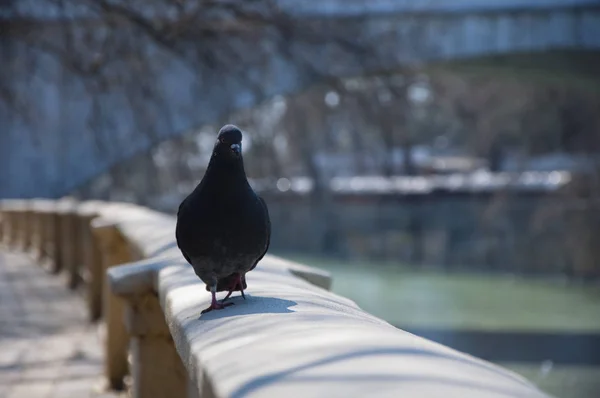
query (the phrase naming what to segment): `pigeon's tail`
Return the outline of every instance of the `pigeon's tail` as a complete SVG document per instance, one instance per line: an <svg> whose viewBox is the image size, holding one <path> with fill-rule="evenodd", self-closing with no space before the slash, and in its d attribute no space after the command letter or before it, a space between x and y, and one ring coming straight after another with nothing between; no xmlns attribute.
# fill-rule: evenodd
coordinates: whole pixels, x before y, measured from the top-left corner
<svg viewBox="0 0 600 398"><path fill-rule="evenodd" d="M217 292L230 291L231 288L237 276L235 273L223 278L218 280L216 290ZM241 290L239 284L231 291L239 291L247 289L247 285L244 275L241 279L243 285ZM210 287L206 284L206 291L210 291Z"/></svg>

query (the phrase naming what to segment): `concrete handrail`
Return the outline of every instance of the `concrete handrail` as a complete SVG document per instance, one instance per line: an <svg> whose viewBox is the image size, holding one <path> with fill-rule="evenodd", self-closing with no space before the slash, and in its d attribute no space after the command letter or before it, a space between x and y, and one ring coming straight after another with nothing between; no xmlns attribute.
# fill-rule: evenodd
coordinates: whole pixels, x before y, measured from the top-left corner
<svg viewBox="0 0 600 398"><path fill-rule="evenodd" d="M547 397L535 386L516 374L492 364L400 330L363 311L353 302L328 291L331 281L326 272L267 255L255 270L248 274L248 299L244 301L237 297L232 300L236 305L200 316L200 310L208 305L210 296L181 255L174 239L175 218L138 206L120 203L84 202L77 204L78 240L61 239L67 252L80 253L77 262L86 264L88 275L81 278L89 289L90 313L101 314L107 324L106 374L113 387L121 387L123 378L128 371L127 352L131 354L130 372L133 378L133 397L268 397L277 395L305 397L337 396L344 397ZM0 208L3 240L18 248L19 235L13 231L30 231L26 226L28 206L22 203L2 202ZM73 212L68 205L55 203L55 212L61 220ZM84 247L73 251L66 242ZM33 211L33 219L46 211ZM102 284L102 277L106 272L108 284ZM33 239L33 245L45 239ZM70 270L79 268L70 266L62 269ZM64 236L74 236L72 230ZM100 291L105 300L99 300Z"/></svg>
<svg viewBox="0 0 600 398"><path fill-rule="evenodd" d="M174 240L175 219L149 211L131 218L119 220L117 228L144 261L108 270L108 279L113 292L125 298L128 304L128 327L138 351L138 375L148 377L148 382L141 382L138 390L134 389L138 396L170 396L175 391L203 397L227 397L288 395L302 397L333 395L338 396L362 396L419 397L430 396L495 397L499 396L540 397L545 395L520 376L489 363L402 331L363 311L352 301L328 292L329 280L323 272L267 255L254 272L248 274L249 300L233 299L237 306L200 316L200 310L208 305L210 296L181 255ZM181 366L169 355L170 361L146 363L142 360L168 351L167 327L186 372L183 376ZM163 376L161 387L150 381L159 374ZM185 375L189 391L183 391ZM157 342L151 349L151 335ZM164 379L170 373L169 383Z"/></svg>

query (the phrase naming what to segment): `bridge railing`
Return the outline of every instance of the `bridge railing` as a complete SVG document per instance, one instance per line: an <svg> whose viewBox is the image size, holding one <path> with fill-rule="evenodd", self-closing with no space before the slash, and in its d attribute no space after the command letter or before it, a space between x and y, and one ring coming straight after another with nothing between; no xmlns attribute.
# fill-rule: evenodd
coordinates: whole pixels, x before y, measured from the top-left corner
<svg viewBox="0 0 600 398"><path fill-rule="evenodd" d="M0 237L6 246L31 252L48 271L64 276L66 288L85 288L90 320L101 320L106 323L105 356L105 374L112 388L123 388L125 375L131 375L133 397L214 397L277 396L310 397L333 396L422 397L426 396L471 397L545 397L543 393L523 378L500 367L400 330L363 311L353 302L330 292L331 278L320 270L267 255L255 270L248 274L248 298L233 297L234 306L200 316L200 311L208 305L210 296L181 255L174 240L175 218L135 205L122 203L80 202L66 198L58 201L4 201L0 203Z"/></svg>

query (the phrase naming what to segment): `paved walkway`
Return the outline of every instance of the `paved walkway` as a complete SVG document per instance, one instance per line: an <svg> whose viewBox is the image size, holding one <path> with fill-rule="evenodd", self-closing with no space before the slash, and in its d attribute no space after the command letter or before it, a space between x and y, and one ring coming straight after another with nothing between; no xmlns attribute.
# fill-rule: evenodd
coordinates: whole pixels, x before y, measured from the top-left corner
<svg viewBox="0 0 600 398"><path fill-rule="evenodd" d="M0 249L0 398L113 398L117 395L104 392L99 388L102 384L102 352L98 327L87 322L84 299L80 294L68 291L62 278L50 275L26 255L9 253Z"/></svg>

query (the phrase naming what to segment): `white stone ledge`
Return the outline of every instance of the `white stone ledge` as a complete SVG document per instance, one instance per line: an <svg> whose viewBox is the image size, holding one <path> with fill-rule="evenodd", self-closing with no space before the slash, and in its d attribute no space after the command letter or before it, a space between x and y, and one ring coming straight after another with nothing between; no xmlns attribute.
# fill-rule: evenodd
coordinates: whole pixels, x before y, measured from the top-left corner
<svg viewBox="0 0 600 398"><path fill-rule="evenodd" d="M153 259L144 260L112 268L107 271L107 277L110 289L114 294L125 297L144 294L148 292L158 292L158 287L157 278L159 270L172 265L174 261L171 259L162 260L153 258Z"/></svg>
<svg viewBox="0 0 600 398"><path fill-rule="evenodd" d="M174 218L138 207L116 206L110 211L104 210L103 218L112 219L125 237L148 260L109 269L108 278L112 292L125 297L157 292L169 331L190 379L193 395L203 397L337 397L479 397L546 397L535 386L513 372L403 331L363 311L352 301L329 292L330 279L327 273L271 256L266 256L256 269L247 274L248 288L245 302L237 292L232 300L236 305L200 316L201 310L209 305L210 295L180 254L174 239Z"/></svg>
<svg viewBox="0 0 600 398"><path fill-rule="evenodd" d="M210 297L188 266L162 268L158 281L161 304L178 351L198 392L211 391L214 397L273 397L277 396L318 397L329 395L341 397L538 397L545 396L523 378L494 365L399 330L362 310L351 301L328 292L289 275L273 273L259 268L248 274L248 299L234 298L235 306L200 316L200 310L209 305Z"/></svg>

